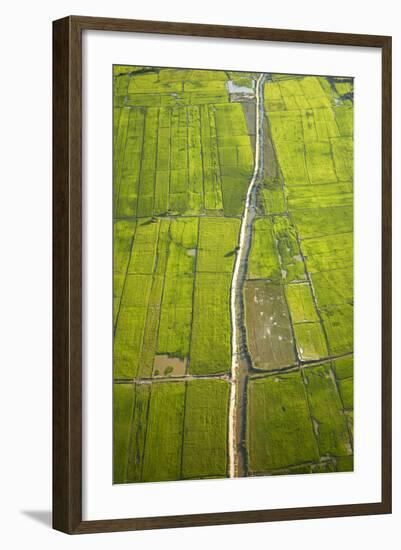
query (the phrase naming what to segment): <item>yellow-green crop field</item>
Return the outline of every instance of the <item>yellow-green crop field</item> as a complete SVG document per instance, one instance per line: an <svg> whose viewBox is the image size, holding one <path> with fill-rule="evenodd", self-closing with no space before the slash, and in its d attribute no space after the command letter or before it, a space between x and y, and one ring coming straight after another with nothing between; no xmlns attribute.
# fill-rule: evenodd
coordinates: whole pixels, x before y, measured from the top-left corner
<svg viewBox="0 0 401 550"><path fill-rule="evenodd" d="M229 477L232 436L229 430L229 414L242 415L241 447L244 453L237 476L346 472L353 469L353 80L348 78L269 74L235 73L223 71L124 66L114 66L114 164L113 183L114 263L113 314L114 346L113 483L146 482ZM246 194L256 172L253 217L241 236ZM230 413L229 400L233 385L233 357L238 353L239 391L235 411ZM240 263L240 292L233 287L233 274ZM255 167L256 147L260 146L261 163ZM260 112L256 110L256 95L261 99ZM233 301L240 304L233 319Z"/></svg>

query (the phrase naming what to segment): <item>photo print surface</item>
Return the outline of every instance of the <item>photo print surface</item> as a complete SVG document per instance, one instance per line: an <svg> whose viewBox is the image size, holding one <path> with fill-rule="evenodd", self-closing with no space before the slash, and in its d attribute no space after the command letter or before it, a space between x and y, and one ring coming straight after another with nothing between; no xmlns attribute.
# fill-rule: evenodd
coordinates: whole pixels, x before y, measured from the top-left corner
<svg viewBox="0 0 401 550"><path fill-rule="evenodd" d="M340 77L114 65L113 272L114 338L113 364L113 483L169 481L212 478L345 472L353 468L353 79Z"/></svg>

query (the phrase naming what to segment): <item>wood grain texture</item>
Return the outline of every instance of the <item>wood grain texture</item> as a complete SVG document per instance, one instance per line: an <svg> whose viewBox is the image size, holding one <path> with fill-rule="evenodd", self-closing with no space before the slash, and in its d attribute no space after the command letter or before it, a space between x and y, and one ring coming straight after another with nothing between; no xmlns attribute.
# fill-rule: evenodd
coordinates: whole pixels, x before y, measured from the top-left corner
<svg viewBox="0 0 401 550"><path fill-rule="evenodd" d="M391 37L385 37L382 49L382 366L382 497L382 501L385 505L388 513L391 513L392 505L392 375L392 42Z"/></svg>
<svg viewBox="0 0 401 550"><path fill-rule="evenodd" d="M81 348L82 326L81 291L82 286L81 211L81 68L80 33L68 18L54 22L53 33L53 524L54 528L71 534L81 522L81 492L82 402L82 357Z"/></svg>
<svg viewBox="0 0 401 550"><path fill-rule="evenodd" d="M206 25L72 16L53 22L53 528L66 533L73 534L261 522L391 513L391 37L382 36L330 33L292 30ZM381 48L382 54L382 350L382 501L376 503L174 516L93 521L82 521L82 240L81 131L82 127L81 108L81 36L84 29L207 37L212 37Z"/></svg>
<svg viewBox="0 0 401 550"><path fill-rule="evenodd" d="M381 47L388 37L376 35L352 34L299 30L277 29L236 26L224 26L218 25L140 20L134 20L94 17L70 16L72 23L83 29L161 34L202 37L208 37L259 40L335 45Z"/></svg>

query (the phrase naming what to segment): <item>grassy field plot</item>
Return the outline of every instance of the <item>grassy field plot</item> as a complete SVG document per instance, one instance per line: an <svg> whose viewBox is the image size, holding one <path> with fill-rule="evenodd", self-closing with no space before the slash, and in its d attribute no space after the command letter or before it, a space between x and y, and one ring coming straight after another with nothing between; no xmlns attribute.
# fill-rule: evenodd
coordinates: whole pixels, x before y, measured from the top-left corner
<svg viewBox="0 0 401 550"><path fill-rule="evenodd" d="M312 184L325 184L337 182L337 176L334 167L330 143L322 141L318 141L316 142L310 142L305 144L306 154L306 161L310 182Z"/></svg>
<svg viewBox="0 0 401 550"><path fill-rule="evenodd" d="M246 192L253 172L253 155L244 112L240 104L236 103L228 103L230 104L217 105L215 111L215 126L217 134L219 158L221 173L221 180L223 199L224 212L226 216L239 215L242 213ZM227 138L230 138L230 147L227 143Z"/></svg>
<svg viewBox="0 0 401 550"><path fill-rule="evenodd" d="M169 243L167 264L166 268L159 328L157 353L184 358L189 354L189 347L191 324L194 278L195 258L198 236L198 220L194 218L178 218L171 221L169 232Z"/></svg>
<svg viewBox="0 0 401 550"><path fill-rule="evenodd" d="M353 306L349 304L337 306L330 306L321 310L321 314L327 335L330 347L331 355L335 356L351 352L353 349L353 325L354 311Z"/></svg>
<svg viewBox="0 0 401 550"><path fill-rule="evenodd" d="M352 304L353 300L353 274L351 270L347 269L334 269L336 270L323 271L315 273L311 275L312 282L320 309L330 305Z"/></svg>
<svg viewBox="0 0 401 550"><path fill-rule="evenodd" d="M222 272L231 273L233 268L240 225L239 220L228 218L202 218L200 222L198 258L197 259L197 272Z"/></svg>
<svg viewBox="0 0 401 550"><path fill-rule="evenodd" d="M324 213L320 209L326 208L353 207L353 185L349 182L336 183L312 185L303 185L286 188L286 192L289 210L294 218L296 215L295 211L300 210L313 210L313 212L323 222L320 216ZM337 218L341 219L340 211Z"/></svg>
<svg viewBox="0 0 401 550"><path fill-rule="evenodd" d="M294 330L298 356L303 361L313 361L327 357L329 355L326 342L323 328L320 322L309 322L307 323L294 324Z"/></svg>
<svg viewBox="0 0 401 550"><path fill-rule="evenodd" d="M342 456L352 454L352 449L348 429L347 420L343 412L343 406L338 392L334 374L330 364L322 366L305 368L303 371L306 383L305 385L310 405L312 417L318 441L319 448L321 456Z"/></svg>
<svg viewBox="0 0 401 550"><path fill-rule="evenodd" d="M342 137L337 139L333 139L331 143L333 159L334 159L335 170L339 181L349 181L353 179L353 139L350 137Z"/></svg>
<svg viewBox="0 0 401 550"><path fill-rule="evenodd" d="M114 384L113 389L113 414L115 425L113 433L113 475L114 483L120 483L126 481L128 458L128 452L130 440L132 413L133 415L134 392L132 384Z"/></svg>
<svg viewBox="0 0 401 550"><path fill-rule="evenodd" d="M259 208L262 208L263 215L276 214L281 214L285 212L286 208L285 200L282 187L276 183L271 184L265 183L260 190L261 200L260 198Z"/></svg>
<svg viewBox="0 0 401 550"><path fill-rule="evenodd" d="M302 378L299 372L282 375L273 375L263 379L254 380L249 383L248 394L248 430L247 441L249 457L249 467L252 473L261 473L309 462L315 462L319 460L319 453L312 422L309 412L308 403Z"/></svg>
<svg viewBox="0 0 401 550"><path fill-rule="evenodd" d="M209 106L205 105L200 108L200 119L201 123L200 130L202 149L203 184L204 194L204 202L206 211L222 211L223 207L222 198L221 170L219 161L218 152L216 129L215 125L214 112Z"/></svg>
<svg viewBox="0 0 401 550"><path fill-rule="evenodd" d="M312 295L311 289L309 283L303 283L299 284L290 284L285 287L285 292L292 321L294 324L306 322L315 322L319 321Z"/></svg>
<svg viewBox="0 0 401 550"><path fill-rule="evenodd" d="M135 396L130 435L131 444L129 448L127 479L128 482L140 482L142 479L142 475L144 459L144 452L146 440L147 425L149 409L151 386L150 384L135 385Z"/></svg>
<svg viewBox="0 0 401 550"><path fill-rule="evenodd" d="M184 479L196 478L225 477L227 470L227 441L229 384L225 381L213 380L188 381L187 386L182 465L182 475Z"/></svg>
<svg viewBox="0 0 401 550"><path fill-rule="evenodd" d="M337 206L339 207L317 208L309 208L306 210L299 210L292 212L291 217L297 229L301 239L313 238L350 232L353 230L353 209L349 206Z"/></svg>
<svg viewBox="0 0 401 550"><path fill-rule="evenodd" d="M273 224L270 218L260 218L255 220L252 235L252 242L248 266L248 279L268 279L274 281L279 281L281 277L279 258L277 252L275 238L273 230Z"/></svg>
<svg viewBox="0 0 401 550"><path fill-rule="evenodd" d="M138 376L143 377L151 377L156 352L161 309L161 304L163 295L166 269L168 256L169 238L170 220L162 219L158 222L160 224L157 243L155 267L153 273L150 293L148 303L148 307L145 327L139 364Z"/></svg>
<svg viewBox="0 0 401 550"><path fill-rule="evenodd" d="M231 283L231 274L223 273L197 273L195 288L190 357L190 374L209 374L227 372L231 365L231 333L229 299ZM212 355L209 350L213 350Z"/></svg>
<svg viewBox="0 0 401 550"><path fill-rule="evenodd" d="M345 105L338 107L335 111L335 115L337 124L339 128L341 136L346 137L353 137L353 115L354 117L353 109L351 105Z"/></svg>
<svg viewBox="0 0 401 550"><path fill-rule="evenodd" d="M181 461L182 439L185 393L185 385L181 383L154 383L152 385L147 425L144 461L142 476L142 481L158 481L179 479L181 475Z"/></svg>
<svg viewBox="0 0 401 550"><path fill-rule="evenodd" d="M354 373L353 364L353 355L349 355L339 359L337 359L333 362L335 373L337 380L341 380L353 377L353 371Z"/></svg>
<svg viewBox="0 0 401 550"><path fill-rule="evenodd" d="M119 312L118 322L114 339L114 376L117 378L126 378L131 379L135 377L137 373L139 365L139 358L142 346L142 341L146 319L151 279L145 275L127 275L122 300Z"/></svg>
<svg viewBox="0 0 401 550"><path fill-rule="evenodd" d="M116 322L117 316L120 305L123 288L130 257L132 244L136 225L136 221L126 220L119 220L114 222L114 228L113 241L114 245L113 252L113 299L114 325Z"/></svg>
<svg viewBox="0 0 401 550"><path fill-rule="evenodd" d="M139 189L141 173L141 164L143 159L144 151L143 142L144 138L143 134L145 125L145 118L144 113L141 109L128 110L128 121L125 108L119 118L120 125L124 125L126 122L127 126L119 129L119 141L121 137L122 143L118 145L121 157L120 159L116 155L114 176L115 180L114 189L114 209L117 217L124 217L133 216L137 213Z"/></svg>
<svg viewBox="0 0 401 550"><path fill-rule="evenodd" d="M275 216L273 227L279 260L280 262L282 279L289 283L296 281L301 281L306 280L305 267L297 237L295 228L291 223L287 216Z"/></svg>
<svg viewBox="0 0 401 550"><path fill-rule="evenodd" d="M324 271L330 269L353 269L353 235L351 232L337 235L333 235L305 240L302 244L302 248L305 256L307 267L310 273Z"/></svg>
<svg viewBox="0 0 401 550"><path fill-rule="evenodd" d="M344 380L340 380L338 384L343 404L345 409L351 411L353 410L353 399L354 391L353 378L349 378Z"/></svg>

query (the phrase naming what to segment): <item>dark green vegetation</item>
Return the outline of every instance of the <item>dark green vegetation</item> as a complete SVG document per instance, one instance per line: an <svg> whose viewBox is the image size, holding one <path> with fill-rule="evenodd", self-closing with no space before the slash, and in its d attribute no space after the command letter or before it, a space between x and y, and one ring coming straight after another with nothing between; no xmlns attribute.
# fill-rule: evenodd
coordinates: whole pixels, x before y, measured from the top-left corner
<svg viewBox="0 0 401 550"><path fill-rule="evenodd" d="M254 170L255 132L255 74L213 71L114 66L114 483L225 477L228 471L228 427L233 321L230 316L230 295L246 193ZM333 78L268 75L264 87L264 165L258 181L256 217L252 225L251 247L243 290L246 345L251 366L244 380L245 447L247 475L349 471L353 468L353 125L352 81Z"/></svg>

